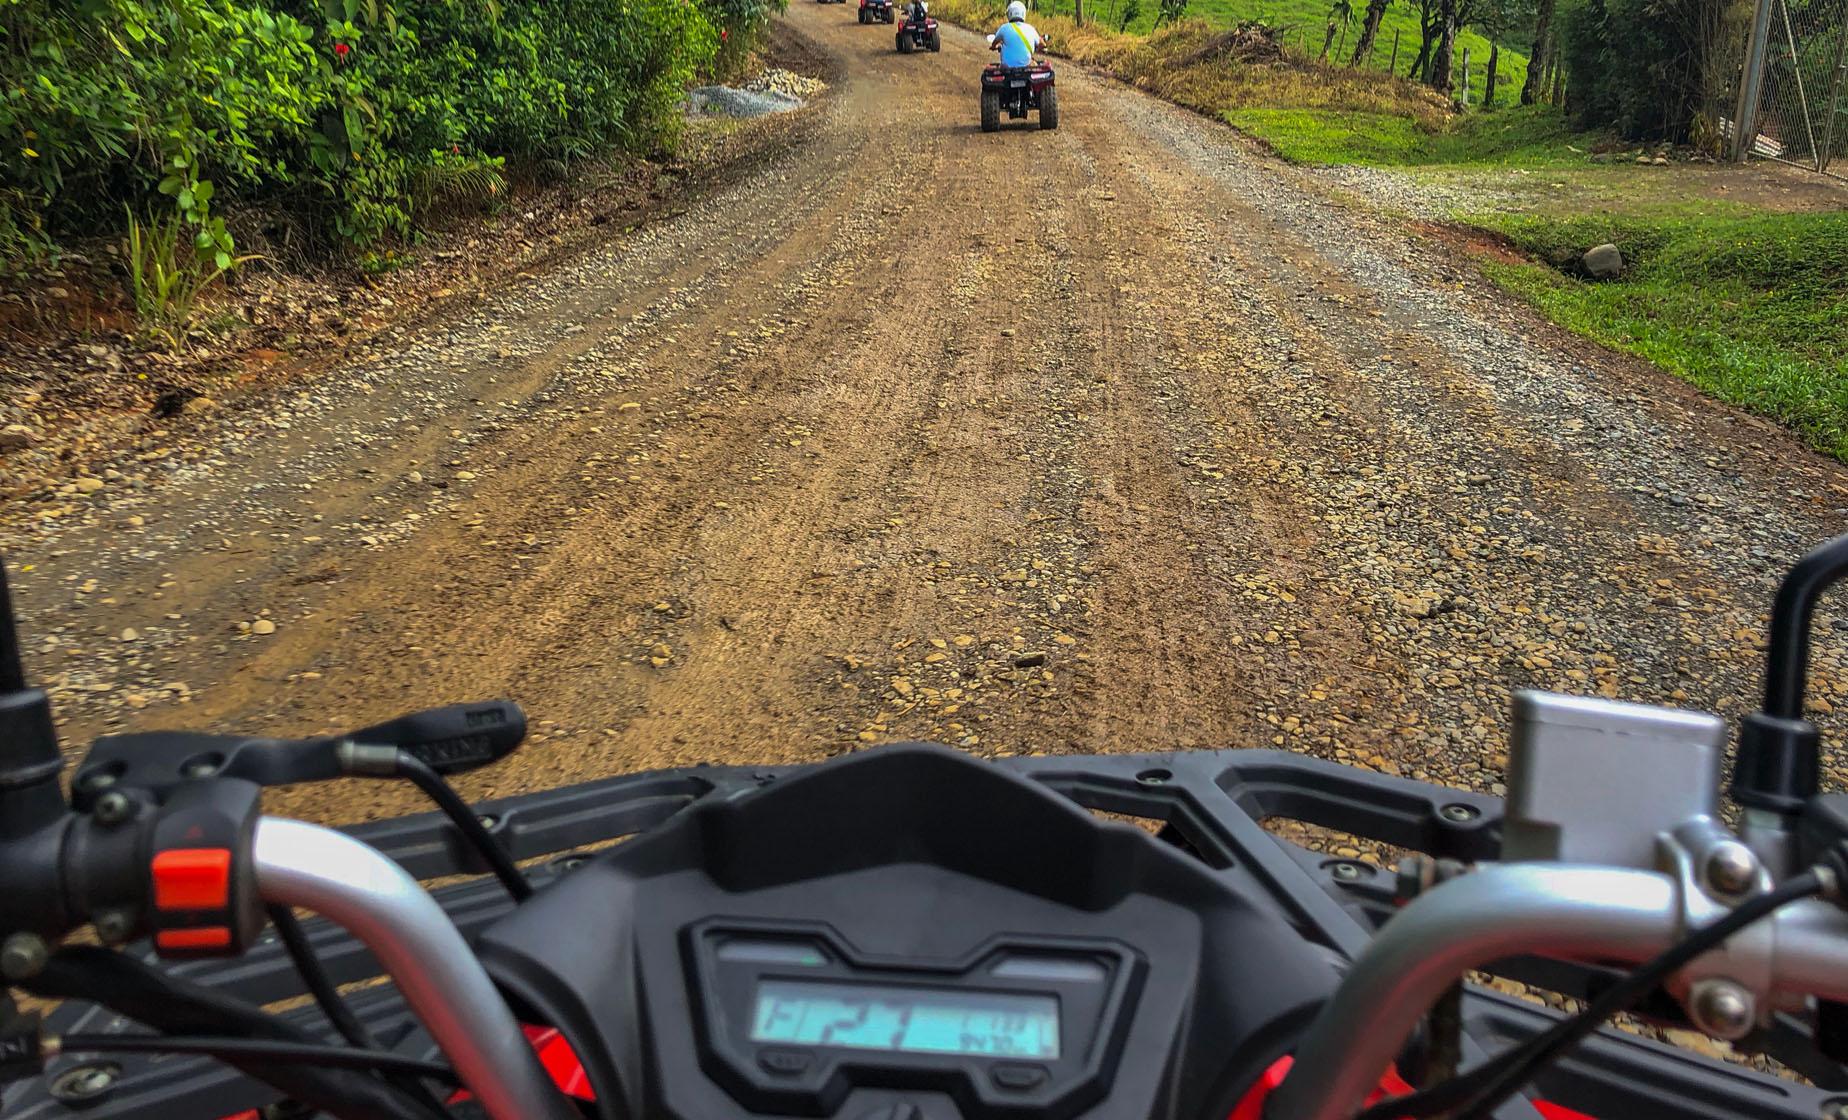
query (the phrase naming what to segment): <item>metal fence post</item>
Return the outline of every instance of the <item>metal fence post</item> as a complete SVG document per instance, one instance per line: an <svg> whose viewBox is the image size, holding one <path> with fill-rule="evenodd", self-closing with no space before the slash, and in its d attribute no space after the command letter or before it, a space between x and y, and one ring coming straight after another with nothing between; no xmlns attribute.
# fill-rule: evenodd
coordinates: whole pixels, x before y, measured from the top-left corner
<svg viewBox="0 0 1848 1120"><path fill-rule="evenodd" d="M1733 121L1734 129L1732 158L1734 162L1745 162L1756 136L1756 126L1765 71L1773 0L1757 0L1751 26Z"/></svg>

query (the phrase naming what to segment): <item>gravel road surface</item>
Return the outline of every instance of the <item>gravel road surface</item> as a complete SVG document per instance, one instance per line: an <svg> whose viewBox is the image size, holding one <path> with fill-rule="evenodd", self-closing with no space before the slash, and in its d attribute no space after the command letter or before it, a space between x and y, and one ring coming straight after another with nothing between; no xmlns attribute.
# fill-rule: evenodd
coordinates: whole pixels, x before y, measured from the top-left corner
<svg viewBox="0 0 1848 1120"><path fill-rule="evenodd" d="M1744 712L1757 688L1764 617L1779 571L1807 547L1848 526L1848 474L1775 429L1542 325L1395 221L1331 199L1329 182L1256 156L1224 128L1068 66L1061 70L1062 128L977 130L978 38L954 31L939 54L897 55L890 28L857 26L851 9L796 0L786 21L840 62L808 140L696 207L510 287L461 319L391 335L307 388L226 407L199 447L124 464L55 520L14 523L3 541L27 618L30 666L53 685L72 742L108 729L185 726L293 734L356 725L441 701L507 695L529 710L537 741L514 762L465 781L477 797L668 764L809 761L899 738L939 739L982 754L1270 745L1499 792L1509 690L1540 687ZM278 808L329 820L354 820L415 804L392 791L324 786L283 796ZM1841 615L1825 609L1815 694L1821 712L1848 699Z"/></svg>

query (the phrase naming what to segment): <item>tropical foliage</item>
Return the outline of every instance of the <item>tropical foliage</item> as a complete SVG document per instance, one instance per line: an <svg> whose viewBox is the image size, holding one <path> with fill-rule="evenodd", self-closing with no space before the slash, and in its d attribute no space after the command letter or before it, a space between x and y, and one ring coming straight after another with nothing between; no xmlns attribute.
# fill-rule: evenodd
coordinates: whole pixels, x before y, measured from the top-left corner
<svg viewBox="0 0 1848 1120"><path fill-rule="evenodd" d="M119 226L124 210L178 219L210 264L226 268L236 253L221 216L227 200L284 206L330 243L361 245L411 234L420 207L463 191L498 192L504 160L563 160L611 150L646 153L672 141L679 117L675 107L687 82L720 61L722 48L753 42L775 0L0 0L0 258L14 262L76 233Z"/></svg>

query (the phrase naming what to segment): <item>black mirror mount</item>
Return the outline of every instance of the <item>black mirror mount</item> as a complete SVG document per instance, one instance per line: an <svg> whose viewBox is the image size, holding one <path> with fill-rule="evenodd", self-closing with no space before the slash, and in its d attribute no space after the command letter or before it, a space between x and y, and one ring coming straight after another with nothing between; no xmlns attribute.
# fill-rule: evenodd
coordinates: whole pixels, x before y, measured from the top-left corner
<svg viewBox="0 0 1848 1120"><path fill-rule="evenodd" d="M1822 593L1848 575L1848 534L1817 547L1794 566L1779 585L1771 618L1763 710L1743 720L1731 791L1734 801L1744 807L1793 816L1819 791L1820 741L1816 727L1804 718L1813 613Z"/></svg>

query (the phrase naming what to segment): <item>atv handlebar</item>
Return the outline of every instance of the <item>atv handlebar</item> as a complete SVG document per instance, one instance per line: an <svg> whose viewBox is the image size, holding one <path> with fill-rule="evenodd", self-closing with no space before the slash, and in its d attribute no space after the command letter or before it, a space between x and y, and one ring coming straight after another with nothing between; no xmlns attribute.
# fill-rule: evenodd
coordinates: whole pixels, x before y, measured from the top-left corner
<svg viewBox="0 0 1848 1120"><path fill-rule="evenodd" d="M253 847L257 886L265 903L308 908L343 926L373 952L451 1063L455 1072L493 1120L572 1120L573 1112L555 1088L510 1010L461 934L431 896L402 867L372 847L332 829L292 820L264 817L258 824Z"/></svg>
<svg viewBox="0 0 1848 1120"><path fill-rule="evenodd" d="M1688 932L1687 911L1718 909L1710 900L1687 898L1675 875L1631 869L1554 864L1506 864L1463 875L1422 896L1392 918L1363 953L1313 1023L1266 1115L1281 1120L1350 1120L1419 1021L1446 990L1472 968L1527 954L1606 962L1639 963L1678 941ZM1686 972L1750 983L1759 998L1848 999L1848 915L1831 902L1807 901L1786 906L1769 921L1742 931Z"/></svg>

